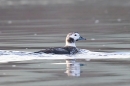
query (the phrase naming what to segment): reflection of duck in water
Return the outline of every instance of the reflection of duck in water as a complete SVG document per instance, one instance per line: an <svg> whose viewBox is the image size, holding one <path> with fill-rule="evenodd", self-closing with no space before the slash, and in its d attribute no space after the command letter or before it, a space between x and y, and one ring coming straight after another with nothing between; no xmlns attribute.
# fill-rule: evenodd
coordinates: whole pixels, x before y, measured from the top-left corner
<svg viewBox="0 0 130 86"><path fill-rule="evenodd" d="M76 47L75 42L79 40L87 40L85 38L81 37L79 33L75 32L71 33L69 33L66 38L66 43L65 47L58 47L50 48L43 50L41 50L34 53L45 53L50 54L48 53L59 54L75 54L79 51L78 50Z"/></svg>

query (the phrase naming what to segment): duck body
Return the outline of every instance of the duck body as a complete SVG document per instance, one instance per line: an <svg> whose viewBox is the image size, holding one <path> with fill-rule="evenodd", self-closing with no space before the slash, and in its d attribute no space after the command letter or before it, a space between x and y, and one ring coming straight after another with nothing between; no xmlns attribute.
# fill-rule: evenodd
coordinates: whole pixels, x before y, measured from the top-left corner
<svg viewBox="0 0 130 86"><path fill-rule="evenodd" d="M37 52L34 53L45 53L50 54L48 53L57 54L75 54L80 51L75 47L67 46L63 47L59 47L49 48L42 50L41 50Z"/></svg>
<svg viewBox="0 0 130 86"><path fill-rule="evenodd" d="M81 40L86 40L86 39L80 36L79 33L75 32L71 32L73 33L69 33L66 37L65 43L66 41L65 47L59 47L49 48L35 52L33 53L45 53L50 54L48 53L59 54L75 54L79 52L79 50L76 46L75 42Z"/></svg>

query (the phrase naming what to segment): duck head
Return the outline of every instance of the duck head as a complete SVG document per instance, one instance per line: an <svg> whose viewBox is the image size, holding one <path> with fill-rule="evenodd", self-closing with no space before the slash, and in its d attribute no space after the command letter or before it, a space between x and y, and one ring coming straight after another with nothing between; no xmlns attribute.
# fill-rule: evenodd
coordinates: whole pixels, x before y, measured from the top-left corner
<svg viewBox="0 0 130 86"><path fill-rule="evenodd" d="M71 33L69 33L66 37L66 45L64 46L69 46L76 47L75 42L81 40L85 40L87 39L81 36L80 35L79 33L75 32Z"/></svg>

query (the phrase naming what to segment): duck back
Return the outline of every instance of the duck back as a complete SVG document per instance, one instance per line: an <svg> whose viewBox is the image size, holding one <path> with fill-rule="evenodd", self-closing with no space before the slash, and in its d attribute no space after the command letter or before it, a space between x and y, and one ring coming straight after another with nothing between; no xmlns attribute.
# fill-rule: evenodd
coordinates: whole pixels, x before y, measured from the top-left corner
<svg viewBox="0 0 130 86"><path fill-rule="evenodd" d="M61 47L49 48L35 52L33 53L45 53L50 54L48 53L59 54L76 54L78 51L79 50L75 47L65 46L67 47Z"/></svg>

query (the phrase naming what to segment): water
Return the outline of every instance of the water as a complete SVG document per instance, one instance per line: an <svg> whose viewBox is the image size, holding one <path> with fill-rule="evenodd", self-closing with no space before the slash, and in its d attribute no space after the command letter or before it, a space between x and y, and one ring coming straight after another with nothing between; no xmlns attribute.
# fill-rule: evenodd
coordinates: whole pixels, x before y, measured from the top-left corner
<svg viewBox="0 0 130 86"><path fill-rule="evenodd" d="M21 4L15 0L15 4L12 2L1 1L0 16L0 50L9 51L7 50L16 51L33 52L42 49L46 47L53 47L64 46L64 42L66 35L70 32L79 32L83 36L87 38L87 41L81 41L76 43L77 47L82 49L86 49L92 51L89 53L97 52L99 56L98 57L96 53L92 58L98 58L90 60L91 57L86 55L86 58L90 58L83 60L79 59L75 62L85 65L80 67L80 72L81 70L80 76L67 76L69 75L63 72L67 72L66 67L65 60L61 59L57 60L53 59L49 60L41 59L42 58L37 59L33 56L27 57L19 56L15 56L8 55L3 57L3 62L9 62L7 63L0 63L0 86L34 86L129 86L130 82L129 73L130 69L129 66L130 62L129 58L130 46L130 34L129 36L130 29L130 25L129 0L121 1L116 0L108 2L105 0L101 1L97 1L93 0L92 1L82 0L78 1L68 0L63 3L54 3L46 2L39 4L40 0L35 5L34 2ZM99 58L101 57L107 57L106 53L109 53L110 59ZM114 52L118 55L110 55ZM64 59L64 56L60 56L56 58L63 57ZM105 54L105 56L102 56L102 53ZM2 56L0 58L2 61ZM115 57L120 57L118 59ZM83 58L83 56L80 57Z"/></svg>

